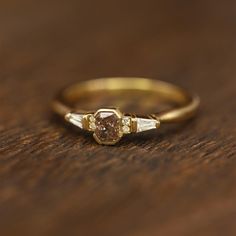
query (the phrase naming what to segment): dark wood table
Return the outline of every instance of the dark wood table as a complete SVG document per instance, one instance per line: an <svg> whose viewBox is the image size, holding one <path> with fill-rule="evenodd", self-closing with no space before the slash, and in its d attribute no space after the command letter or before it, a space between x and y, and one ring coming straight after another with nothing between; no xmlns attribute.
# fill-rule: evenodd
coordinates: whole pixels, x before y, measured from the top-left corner
<svg viewBox="0 0 236 236"><path fill-rule="evenodd" d="M29 235L33 236L44 235L154 236L179 235L236 235L236 35L236 0L219 1L208 0L190 1L140 1L130 0L116 1L110 0L90 1L53 1L3 0L0 4L0 236ZM202 100L201 111L198 118L182 127L173 127L122 140L117 146L111 147L97 145L90 136L76 132L65 126L51 114L49 106L51 99L60 88L75 81L104 76L142 76L162 79L182 86L199 94Z"/></svg>

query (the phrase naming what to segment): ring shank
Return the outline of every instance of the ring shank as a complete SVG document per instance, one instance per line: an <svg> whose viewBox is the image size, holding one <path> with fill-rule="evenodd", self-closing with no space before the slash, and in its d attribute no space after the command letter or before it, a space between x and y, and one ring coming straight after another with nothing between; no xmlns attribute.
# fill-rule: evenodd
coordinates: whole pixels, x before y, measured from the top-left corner
<svg viewBox="0 0 236 236"><path fill-rule="evenodd" d="M199 106L200 100L197 96L191 95L181 88L166 82L151 79L141 78L115 78L105 78L83 81L77 83L66 88L57 96L52 105L55 112L60 115L63 116L75 109L70 105L84 95L82 94L91 93L95 93L99 91L115 91L119 90L123 91L128 90L142 91L153 92L163 99L168 101L177 103L178 107L168 111L160 113L155 113L150 114L156 117L163 123L167 123L178 122L183 121L192 117L196 112ZM85 113L90 112L84 110L76 111Z"/></svg>

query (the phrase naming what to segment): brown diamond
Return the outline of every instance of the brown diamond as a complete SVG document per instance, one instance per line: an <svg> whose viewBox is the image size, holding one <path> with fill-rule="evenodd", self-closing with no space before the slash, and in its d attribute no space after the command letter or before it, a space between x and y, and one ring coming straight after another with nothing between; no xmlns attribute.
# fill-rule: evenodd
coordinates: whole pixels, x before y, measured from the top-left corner
<svg viewBox="0 0 236 236"><path fill-rule="evenodd" d="M101 109L95 114L96 122L96 128L94 134L95 138L99 143L106 144L114 144L120 140L121 136L121 118L117 112L116 110L108 109Z"/></svg>

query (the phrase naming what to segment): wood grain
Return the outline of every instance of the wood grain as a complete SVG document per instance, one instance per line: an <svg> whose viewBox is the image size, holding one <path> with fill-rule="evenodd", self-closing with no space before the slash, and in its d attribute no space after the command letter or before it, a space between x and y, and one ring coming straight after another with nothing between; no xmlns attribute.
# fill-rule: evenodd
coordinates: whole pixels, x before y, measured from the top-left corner
<svg viewBox="0 0 236 236"><path fill-rule="evenodd" d="M236 83L236 2L232 0L220 1L207 0L193 1L137 1L132 0L118 1L109 0L91 1L30 1L2 0L0 6L0 233L5 236L12 235L92 235L110 236L203 235L236 235L236 207L236 111L235 107ZM55 93L63 86L75 81L102 76L141 76L157 78L178 84L198 93L202 100L201 111L197 119L180 127L164 127L157 133L153 132L140 136L128 137L115 147L98 146L88 134L82 134L65 126L51 114L49 104Z"/></svg>

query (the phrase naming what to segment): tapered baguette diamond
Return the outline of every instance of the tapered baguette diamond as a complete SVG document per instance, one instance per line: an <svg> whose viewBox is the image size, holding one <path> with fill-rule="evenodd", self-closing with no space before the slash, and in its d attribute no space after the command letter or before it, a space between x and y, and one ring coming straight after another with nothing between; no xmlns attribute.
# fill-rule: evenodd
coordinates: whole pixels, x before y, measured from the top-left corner
<svg viewBox="0 0 236 236"><path fill-rule="evenodd" d="M83 122L83 116L85 115L73 113L68 113L70 114L67 114L65 118L67 118L65 119L69 121L69 122L82 129L83 128L83 124L82 120Z"/></svg>
<svg viewBox="0 0 236 236"><path fill-rule="evenodd" d="M137 118L137 132L141 132L149 130L156 129L159 125L159 121L153 119Z"/></svg>

